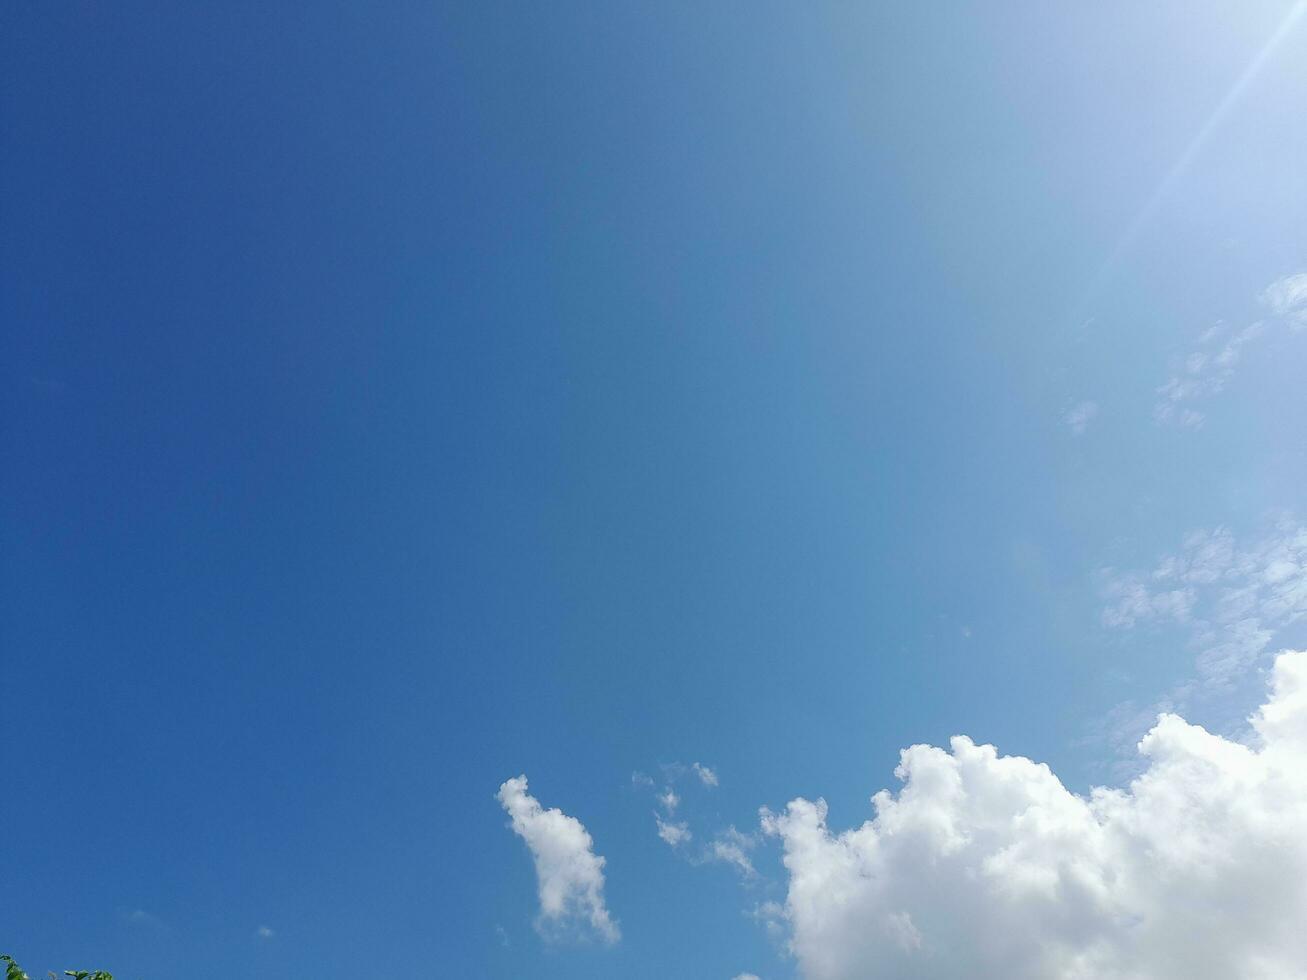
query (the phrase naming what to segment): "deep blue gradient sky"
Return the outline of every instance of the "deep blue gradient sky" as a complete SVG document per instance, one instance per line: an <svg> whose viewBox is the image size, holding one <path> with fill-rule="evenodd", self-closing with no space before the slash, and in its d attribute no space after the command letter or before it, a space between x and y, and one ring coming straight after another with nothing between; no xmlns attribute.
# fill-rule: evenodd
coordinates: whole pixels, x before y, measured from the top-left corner
<svg viewBox="0 0 1307 980"><path fill-rule="evenodd" d="M726 867L679 861L659 838L631 771L702 759L721 774L717 790L681 788L703 829L756 826L757 806L824 794L841 825L861 820L904 745L963 733L1051 763L1075 790L1113 777L1104 720L1124 701L1147 705L1194 672L1184 633L1105 628L1102 568L1147 569L1200 526L1256 538L1278 514L1303 515L1306 336L1270 329L1192 427L1155 421L1156 392L1209 326L1257 321L1266 285L1305 269L1307 24L1288 34L1111 269L1103 263L1291 6L1287 2L1005 5L234 3L8 3L0 14L0 446L0 772L0 942L33 969L104 965L123 978L441 975L445 977L791 977L794 970L749 911L783 895L764 847L761 882L742 887ZM582 819L608 863L607 898L624 934L616 947L546 943L533 930L535 877L493 794L522 771L541 801ZM1087 400L1098 412L1080 435L1064 416ZM1194 714L1247 711L1237 693Z"/></svg>

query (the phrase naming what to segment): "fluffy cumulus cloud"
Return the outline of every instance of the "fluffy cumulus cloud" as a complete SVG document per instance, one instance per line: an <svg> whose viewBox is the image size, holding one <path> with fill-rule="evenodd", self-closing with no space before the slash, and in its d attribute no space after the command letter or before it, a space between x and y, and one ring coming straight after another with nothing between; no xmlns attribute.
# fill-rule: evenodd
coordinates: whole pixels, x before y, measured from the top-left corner
<svg viewBox="0 0 1307 980"><path fill-rule="evenodd" d="M1254 735L1249 745L1226 740L1167 714L1138 745L1146 767L1127 789L1098 789L1087 797L1069 793L1048 767L958 737L947 750L921 745L904 750L897 774L904 784L897 796L882 791L873 798L875 817L852 831L832 833L824 801L793 800L781 814L763 813L764 830L782 841L789 882L785 913L791 947L806 980L989 977L1023 980L1302 980L1307 959L1307 705L1307 653L1284 653L1274 662L1272 695L1252 720Z"/></svg>
<svg viewBox="0 0 1307 980"><path fill-rule="evenodd" d="M510 817L513 831L525 841L532 854L537 875L540 907L537 928L545 938L555 938L570 934L593 935L608 943L616 942L621 936L618 927L610 915L604 901L604 858L595 854L592 838L580 821L556 808L546 809L528 793L527 777L521 776L503 782L496 796Z"/></svg>
<svg viewBox="0 0 1307 980"><path fill-rule="evenodd" d="M716 787L719 783L718 775L713 769L696 761L691 765L694 772L699 778L703 785L710 787Z"/></svg>

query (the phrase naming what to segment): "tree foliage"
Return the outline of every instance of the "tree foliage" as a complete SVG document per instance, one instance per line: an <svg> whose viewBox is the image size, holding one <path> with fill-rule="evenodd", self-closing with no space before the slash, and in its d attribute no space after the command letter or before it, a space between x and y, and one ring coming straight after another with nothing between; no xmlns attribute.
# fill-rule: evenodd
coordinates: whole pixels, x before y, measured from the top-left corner
<svg viewBox="0 0 1307 980"><path fill-rule="evenodd" d="M0 963L5 964L5 980L30 980L30 978L8 954L0 955ZM112 974L105 971L65 970L63 976L77 980L113 980ZM57 980L54 974L50 973L51 980Z"/></svg>

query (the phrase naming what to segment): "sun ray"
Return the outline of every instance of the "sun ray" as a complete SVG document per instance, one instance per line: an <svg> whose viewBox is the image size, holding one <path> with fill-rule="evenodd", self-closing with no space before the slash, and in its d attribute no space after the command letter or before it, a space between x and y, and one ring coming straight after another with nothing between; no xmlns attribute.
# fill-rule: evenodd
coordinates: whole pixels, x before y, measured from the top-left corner
<svg viewBox="0 0 1307 980"><path fill-rule="evenodd" d="M1210 114L1117 241L1111 252L1092 278L1081 302L1077 305L1074 320L1082 319L1083 311L1112 276L1121 261L1154 217L1181 177L1200 153L1285 39L1307 12L1307 0L1298 0Z"/></svg>

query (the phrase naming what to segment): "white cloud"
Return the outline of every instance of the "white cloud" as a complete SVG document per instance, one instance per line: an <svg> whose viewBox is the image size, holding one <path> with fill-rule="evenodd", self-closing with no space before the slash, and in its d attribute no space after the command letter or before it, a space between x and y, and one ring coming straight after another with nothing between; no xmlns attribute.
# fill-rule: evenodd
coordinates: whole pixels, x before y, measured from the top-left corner
<svg viewBox="0 0 1307 980"><path fill-rule="evenodd" d="M1097 789L1087 798L1068 792L1048 767L955 737L949 751L920 744L904 751L896 774L905 783L897 797L884 790L874 796L875 818L838 835L828 829L826 802L796 799L779 815L763 810L763 829L782 841L789 886L784 910L792 951L806 980L849 980L873 977L950 980L967 975L1016 980L1300 980L1307 955L1307 686L1307 653L1285 653L1276 660L1272 696L1254 719L1255 746L1224 740L1173 715L1163 716L1138 747L1148 766L1125 790Z"/></svg>
<svg viewBox="0 0 1307 980"><path fill-rule="evenodd" d="M1102 622L1109 627L1130 628L1143 621L1172 619L1181 622L1187 620L1195 600L1193 591L1188 588L1152 591L1145 580L1134 574L1119 575L1112 568L1103 571L1104 580L1103 595L1111 602L1102 612Z"/></svg>
<svg viewBox="0 0 1307 980"><path fill-rule="evenodd" d="M1299 273L1281 278L1273 283L1264 290L1261 299L1274 315L1285 318L1294 329L1307 328L1307 273Z"/></svg>
<svg viewBox="0 0 1307 980"><path fill-rule="evenodd" d="M527 844L532 854L537 875L540 907L537 928L545 938L556 938L574 929L580 934L592 933L612 944L620 938L619 928L609 915L603 896L605 858L594 853L592 838L580 821L556 808L546 810L527 791L527 780L524 775L505 781L496 796L511 819L512 828Z"/></svg>
<svg viewBox="0 0 1307 980"><path fill-rule="evenodd" d="M1197 651L1196 666L1200 684L1209 689L1223 690L1265 657L1277 632L1307 615L1307 526L1283 519L1264 538L1243 545L1224 527L1187 534L1178 553L1163 557L1151 573L1105 571L1103 622L1110 627L1129 628L1143 622L1172 620L1188 627L1190 645Z"/></svg>
<svg viewBox="0 0 1307 980"><path fill-rule="evenodd" d="M1172 424L1193 428L1201 425L1205 418L1201 412L1186 403L1211 397L1221 392L1233 376L1244 347L1263 333L1263 326L1259 321L1244 328L1229 338L1218 351L1200 349L1192 352L1184 358L1181 370L1155 391L1159 398L1154 407L1154 417L1159 423ZM1199 345L1209 345L1224 333L1224 327L1219 325L1204 332Z"/></svg>
<svg viewBox="0 0 1307 980"><path fill-rule="evenodd" d="M716 772L712 769L696 761L692 765L693 770L705 786L712 787L718 786L719 782Z"/></svg>
<svg viewBox="0 0 1307 980"><path fill-rule="evenodd" d="M786 914L785 907L778 902L769 900L756 905L752 913L752 917L764 926L770 938L775 941L780 941L786 936Z"/></svg>
<svg viewBox="0 0 1307 980"><path fill-rule="evenodd" d="M1225 528L1188 533L1177 553L1163 557L1150 573L1105 571L1103 624L1126 630L1144 623L1156 627L1173 624L1181 628L1181 642L1194 652L1194 672L1146 708L1129 700L1111 709L1099 731L1123 756L1112 768L1120 775L1138 770L1123 754L1148 730L1158 713L1202 711L1208 726L1223 734L1242 737L1247 725L1236 707L1254 693L1252 684L1261 684L1261 670L1268 665L1271 650L1295 639L1286 629L1307 616L1307 526L1282 519L1269 534L1241 543Z"/></svg>
<svg viewBox="0 0 1307 980"><path fill-rule="evenodd" d="M715 782L715 775L695 762L691 768L679 762L664 763L660 767L667 781L661 792L655 792L655 799L662 812L655 811L654 815L659 838L675 849L694 838L687 821L676 821L672 819L683 801L675 790L672 784L682 779L691 769L703 779L701 769L709 774ZM633 776L633 783L637 788L654 790L656 784L653 779L637 771Z"/></svg>
<svg viewBox="0 0 1307 980"><path fill-rule="evenodd" d="M1245 347L1264 333L1266 325L1260 321L1252 323L1229 336L1221 347L1215 344L1229 332L1224 324L1217 324L1200 335L1197 348L1184 357L1168 381L1156 389L1157 400L1154 406L1154 419L1160 423L1195 428L1203 424L1205 416L1193 403L1209 398L1221 392L1232 378ZM1286 323L1294 331L1307 328L1307 273L1299 273L1276 280L1262 291L1258 299L1272 316L1272 320Z"/></svg>
<svg viewBox="0 0 1307 980"><path fill-rule="evenodd" d="M753 879L758 875L748 854L757 845L757 838L752 835L746 835L731 826L717 836L705 852L705 860L730 864L746 879Z"/></svg>
<svg viewBox="0 0 1307 980"><path fill-rule="evenodd" d="M144 909L135 908L133 909L119 909L119 915L124 921L132 925L154 928L159 928L164 925L163 921L157 916Z"/></svg>
<svg viewBox="0 0 1307 980"><path fill-rule="evenodd" d="M1066 411L1063 416L1063 421L1071 430L1074 435L1081 435L1086 431L1090 423L1097 415L1099 411L1098 403L1087 400L1079 403Z"/></svg>
<svg viewBox="0 0 1307 980"><path fill-rule="evenodd" d="M758 975L750 973L742 973L735 976L732 980L760 980Z"/></svg>
<svg viewBox="0 0 1307 980"><path fill-rule="evenodd" d="M692 839L692 834L686 822L674 822L662 819L660 815L654 814L658 830L658 835L661 839L674 848Z"/></svg>
<svg viewBox="0 0 1307 980"><path fill-rule="evenodd" d="M269 927L265 925L260 925L255 932L256 936L261 939L270 939L275 936L275 932Z"/></svg>

